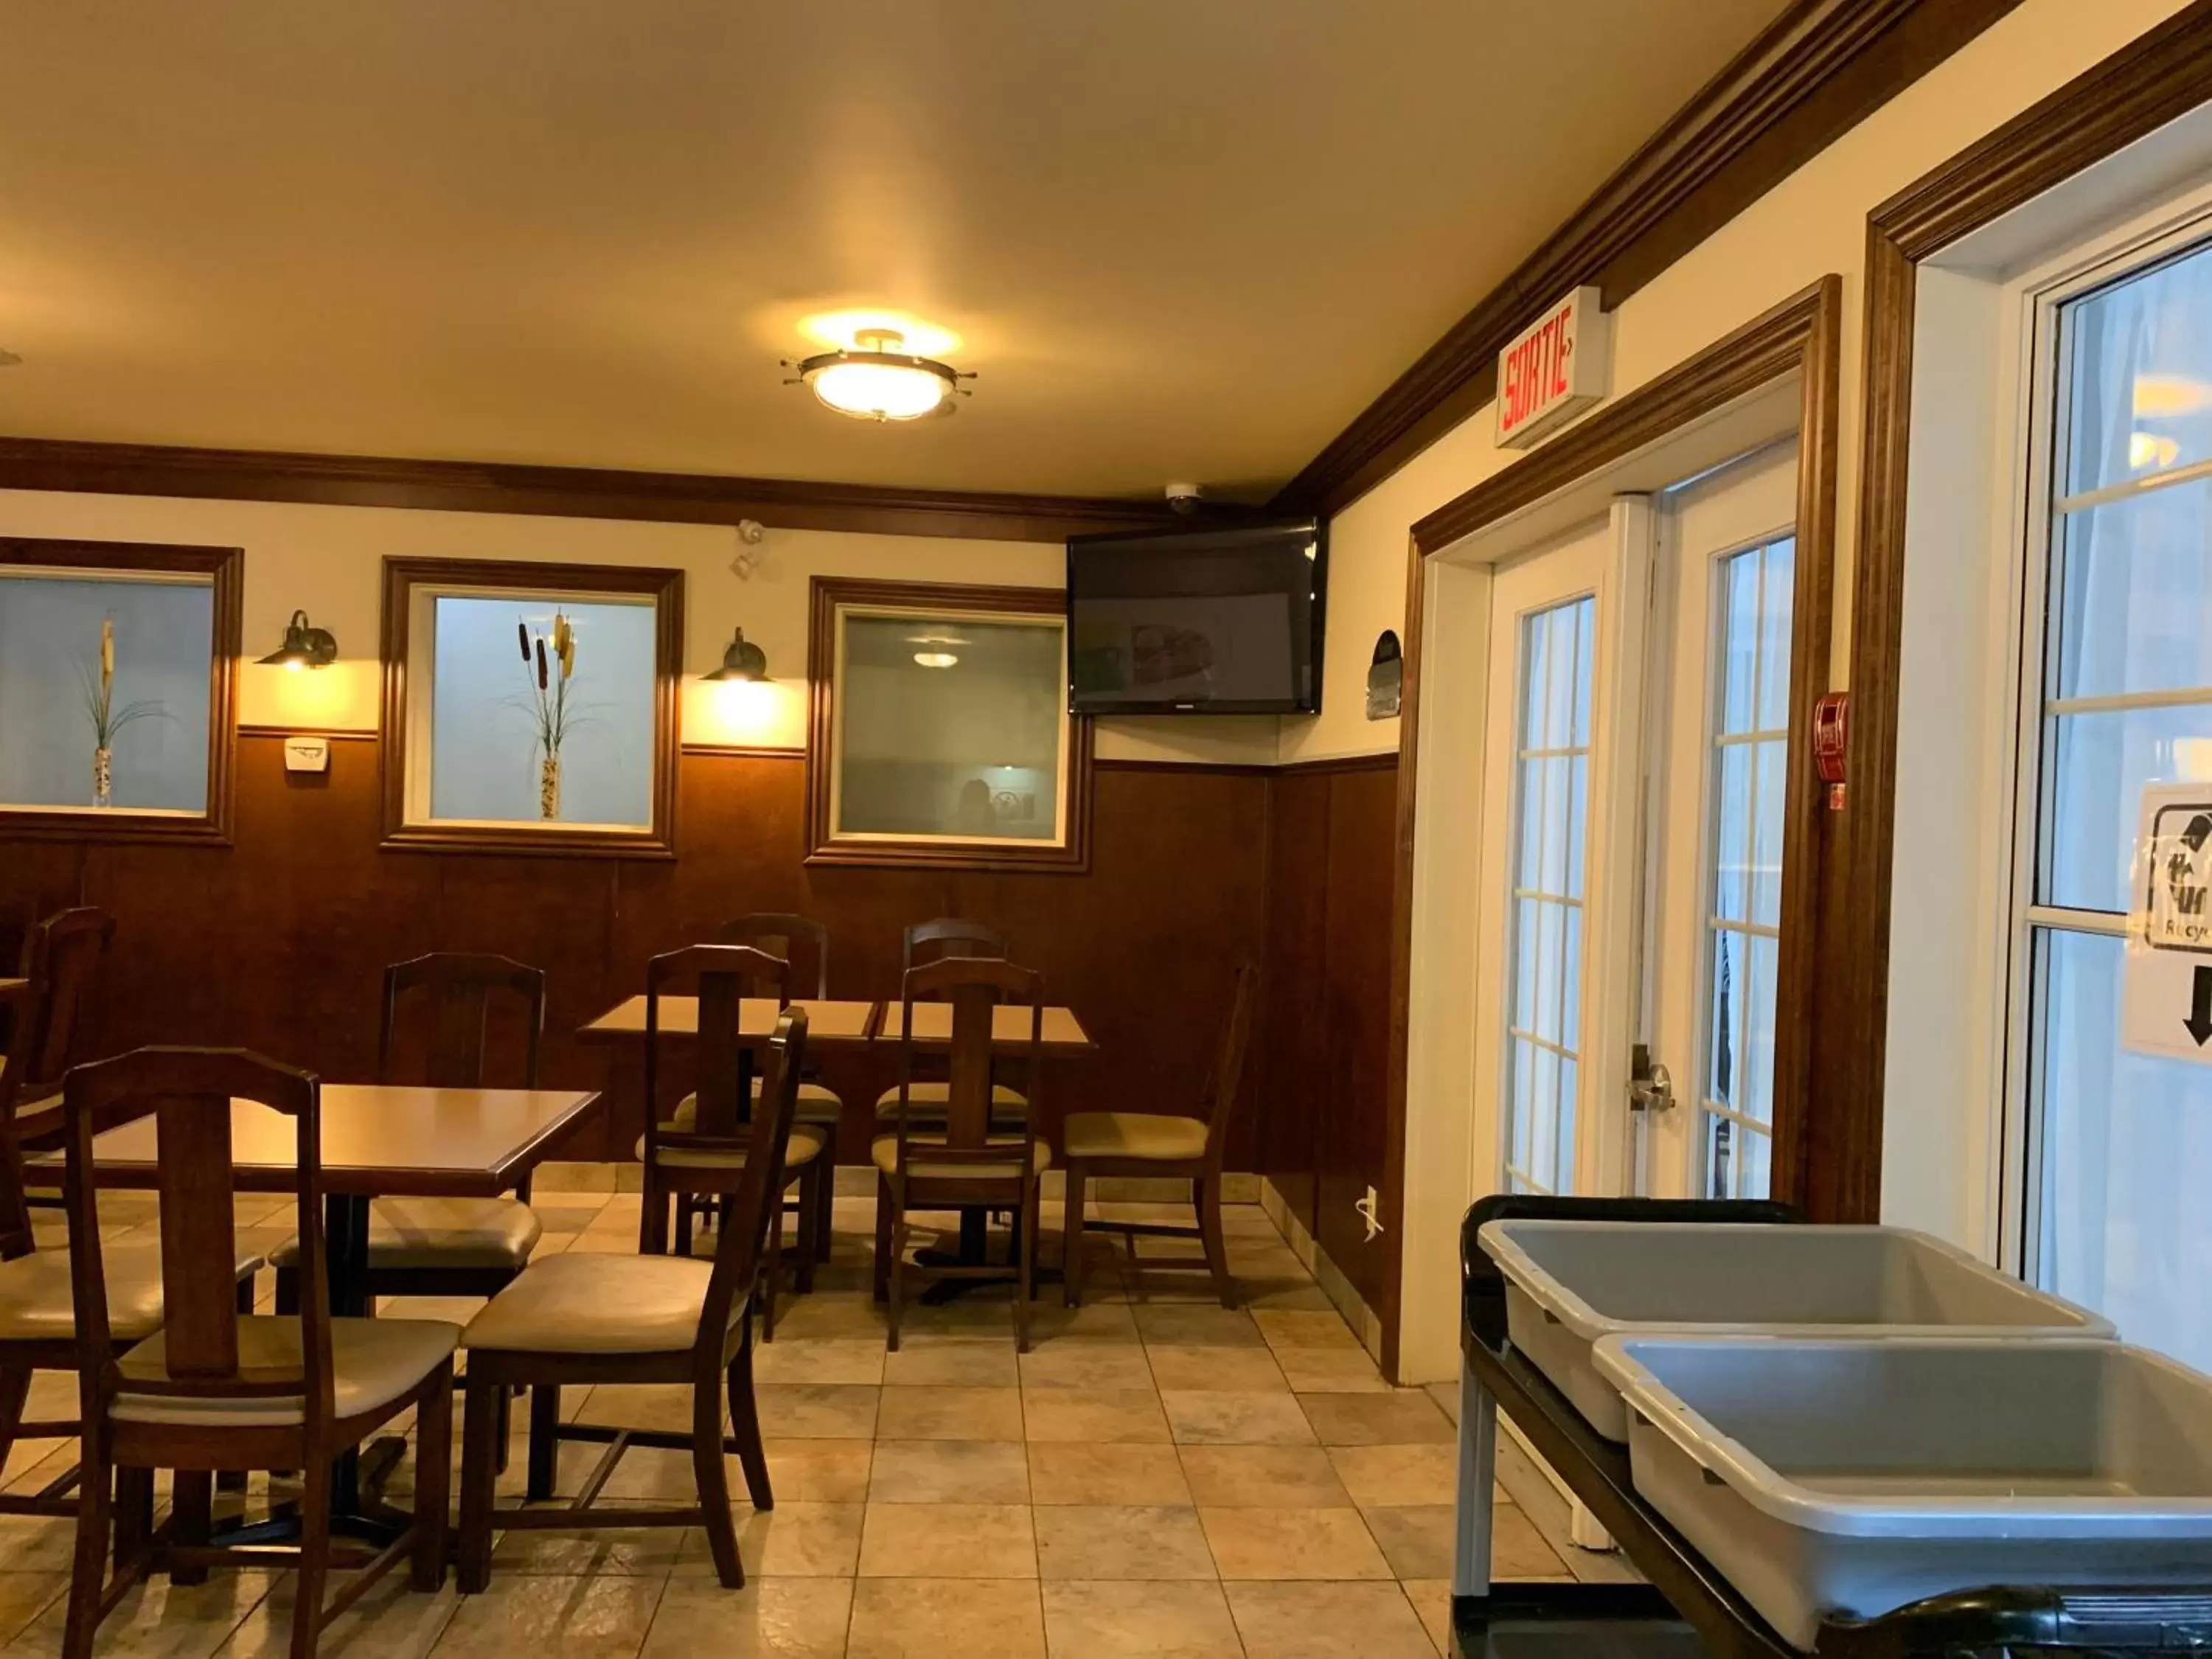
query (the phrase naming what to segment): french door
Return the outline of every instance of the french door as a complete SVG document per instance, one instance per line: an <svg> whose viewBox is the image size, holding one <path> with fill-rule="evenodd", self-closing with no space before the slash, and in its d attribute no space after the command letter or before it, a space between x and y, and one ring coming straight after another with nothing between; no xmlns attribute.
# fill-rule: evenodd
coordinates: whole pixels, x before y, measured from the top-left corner
<svg viewBox="0 0 2212 1659"><path fill-rule="evenodd" d="M1795 446L1782 445L1656 496L1617 498L1607 516L1496 568L1492 579L1480 881L1486 921L1476 963L1478 1085L1497 1088L1498 1137L1488 1188L1538 1194L1766 1195L1772 1129L1771 1079L1794 568Z"/></svg>

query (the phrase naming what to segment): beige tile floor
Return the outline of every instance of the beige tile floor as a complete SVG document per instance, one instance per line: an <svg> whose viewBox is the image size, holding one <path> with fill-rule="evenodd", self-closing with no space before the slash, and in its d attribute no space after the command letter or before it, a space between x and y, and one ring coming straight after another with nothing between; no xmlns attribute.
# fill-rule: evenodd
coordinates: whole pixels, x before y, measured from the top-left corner
<svg viewBox="0 0 2212 1659"><path fill-rule="evenodd" d="M835 1256L814 1296L786 1302L775 1342L760 1349L756 1373L778 1503L771 1513L737 1506L748 1588L722 1589L697 1532L506 1534L486 1594L417 1595L390 1580L324 1638L332 1659L670 1659L709 1653L721 1659L1431 1659L1446 1642L1453 1467L1450 1425L1425 1393L1391 1389L1256 1207L1229 1212L1230 1252L1248 1307L1221 1310L1200 1275L1134 1267L1120 1239L1095 1237L1086 1307L1073 1313L1042 1299L1034 1352L1017 1357L1003 1292L912 1312L900 1353L886 1354L882 1316L867 1295L871 1206L840 1200ZM292 1602L286 1575L222 1571L193 1589L156 1582L131 1595L103 1629L100 1653L137 1659L254 1659L283 1650ZM0 1638L6 1657L58 1652L70 1524L0 1518ZM540 1190L545 1251L634 1249L639 1210L635 1195ZM678 1426L689 1420L682 1390L598 1389L564 1399L564 1413L587 1420ZM1500 1492L1493 1569L1503 1577L1563 1577L1562 1561ZM690 1496L685 1455L633 1451L607 1492L613 1502ZM71 1459L69 1445L20 1447L1 1477L12 1490L38 1486ZM266 1245L290 1230L280 1209L241 1200L241 1232ZM108 1213L114 1231L152 1224L148 1201L119 1197ZM69 1412L73 1378L43 1378L34 1412ZM599 1450L579 1445L563 1452L562 1490L573 1492ZM470 1306L409 1303L389 1311L466 1317ZM1177 1251L1175 1243L1146 1240L1148 1257ZM1108 1213L1142 1219L1148 1206L1119 1206Z"/></svg>

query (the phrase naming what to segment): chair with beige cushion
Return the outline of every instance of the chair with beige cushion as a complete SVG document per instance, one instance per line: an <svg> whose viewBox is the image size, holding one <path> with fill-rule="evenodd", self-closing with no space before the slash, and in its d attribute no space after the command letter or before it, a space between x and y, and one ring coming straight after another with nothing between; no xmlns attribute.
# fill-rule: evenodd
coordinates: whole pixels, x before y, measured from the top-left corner
<svg viewBox="0 0 2212 1659"><path fill-rule="evenodd" d="M656 1136L661 1152L686 1154L685 1177L719 1194L720 1216L713 1263L667 1255L568 1254L536 1263L471 1321L464 1337L468 1357L459 1581L464 1593L489 1584L495 1530L698 1527L704 1530L720 1583L732 1589L744 1585L726 1478L725 1454L738 1456L754 1508L767 1511L774 1500L751 1384L751 1315L769 1235L781 1208L786 1148L798 1140L793 1123L806 1027L804 1010L786 1009L769 1042L765 1089L747 1127L736 1124L733 1063L720 1073L702 1069L702 1129ZM561 1443L586 1441L607 1447L570 1506L494 1510L496 1431L489 1407L493 1391L531 1388L531 1480L550 1486ZM692 1408L688 1434L561 1422L562 1387L690 1386ZM690 1451L697 1501L690 1506L600 1509L592 1503L631 1446ZM732 1433L722 1431L726 1395Z"/></svg>
<svg viewBox="0 0 2212 1659"><path fill-rule="evenodd" d="M83 1464L64 1659L88 1659L100 1621L149 1572L233 1565L264 1568L288 1558L298 1571L289 1642L292 1659L312 1659L319 1632L395 1565L409 1560L415 1589L436 1590L444 1577L455 1326L440 1321L332 1318L326 1279L318 1083L313 1076L237 1050L148 1048L73 1070L65 1085L66 1182L83 1429ZM297 1317L239 1313L234 1302L232 1101L254 1101L295 1121L302 1307ZM133 1346L118 1340L118 1314L143 1295L110 1270L117 1255L100 1237L93 1175L94 1133L150 1115L156 1118L161 1222L161 1328ZM219 1468L300 1469L299 1547L221 1548L206 1541L204 1517L177 1512L154 1526L153 1472L162 1468L204 1476ZM381 1551L336 1551L331 1541L334 1461L411 1409L416 1424L416 1496L411 1523ZM334 1566L362 1569L341 1594L325 1600L325 1581ZM105 1577L111 1532L115 1551L114 1577Z"/></svg>
<svg viewBox="0 0 2212 1659"><path fill-rule="evenodd" d="M991 1122L995 1013L1001 1005L1028 1008L1030 1031L1018 1052L1030 1101L1035 1101L1042 1048L1043 996L1042 975L1000 958L954 957L909 969L903 975L901 1076L890 1132L875 1138L871 1154L878 1171L877 1289L889 1303L889 1347L899 1349L906 1279L916 1272L933 1279L1004 1276L1006 1269L987 1264L964 1245L959 1261L908 1264L909 1218L916 1210L1012 1211L1018 1218L1015 1312L1018 1349L1027 1352L1041 1177L1051 1161L1051 1149L1028 1130L1003 1133ZM923 1051L914 1036L914 1005L935 999L951 1004L949 1073L942 1102L911 1103L917 1059ZM963 1235L972 1246L981 1241L963 1220Z"/></svg>
<svg viewBox="0 0 2212 1659"><path fill-rule="evenodd" d="M23 964L30 988L28 999L17 1004L6 1054L0 1055L0 1101L4 1101L20 1143L52 1146L61 1127L63 1080L70 1066L81 1058L95 985L116 930L113 918L98 907L84 906L58 911L30 928Z"/></svg>
<svg viewBox="0 0 2212 1659"><path fill-rule="evenodd" d="M786 988L792 995L826 1001L830 996L830 937L827 927L815 919L791 913L752 913L726 921L715 930L712 943L748 945L784 960L791 969ZM828 1158L823 1176L814 1183L817 1211L813 1227L816 1261L829 1261L833 1231L834 1163L843 1114L843 1098L821 1081L819 1059L811 1060L799 1086L798 1122L826 1130ZM763 1082L757 1073L750 1086L757 1099Z"/></svg>
<svg viewBox="0 0 2212 1659"><path fill-rule="evenodd" d="M546 998L544 971L494 953L434 952L386 968L380 1019L376 1079L382 1084L414 1080L435 1088L537 1087ZM515 1198L464 1199L384 1196L371 1204L367 1284L372 1296L490 1297L521 1272L543 1235L542 1223L528 1206L526 1182ZM520 1063L499 1081L489 1061L489 1028L504 1000L510 1007L505 1021L520 1044ZM290 1312L300 1307L296 1238L270 1254L277 1272L277 1311ZM409 1043L401 1017L409 1008L420 1012L418 1043Z"/></svg>
<svg viewBox="0 0 2212 1659"><path fill-rule="evenodd" d="M16 1441L79 1437L77 1419L27 1420L23 1416L34 1374L40 1370L76 1374L79 1364L70 1253L64 1249L37 1249L25 1190L22 1160L4 1081L0 1081L0 1464L4 1464ZM107 1310L111 1336L119 1344L142 1340L161 1327L163 1313L161 1250L157 1235L112 1242L106 1250ZM33 1492L0 1493L0 1515L74 1516L78 1469L72 1467ZM251 1311L260 1257L234 1252L234 1307L240 1312ZM206 1477L184 1475L178 1481L174 1502L186 1513L205 1509L212 1502Z"/></svg>
<svg viewBox="0 0 2212 1659"><path fill-rule="evenodd" d="M1006 958L1010 951L1006 935L982 923L963 918L941 917L906 927L902 933L902 972L930 963L949 959ZM875 1104L879 1130L896 1115L902 1097L908 1110L922 1119L943 1120L949 1085L943 1078L902 1079L905 1094L897 1084L882 1092ZM1019 1090L995 1080L991 1087L992 1121L995 1132L1010 1134L1022 1133L1027 1121L1028 1101Z"/></svg>
<svg viewBox="0 0 2212 1659"><path fill-rule="evenodd" d="M1249 962L1239 966L1217 1058L1195 1111L1188 1115L1119 1110L1068 1114L1062 1125L1061 1143L1066 1168L1065 1297L1067 1306L1079 1306L1082 1290L1087 1183L1095 1177L1186 1178L1192 1182L1197 1226L1109 1222L1099 1224L1128 1236L1133 1260L1136 1236L1197 1237L1204 1243L1205 1261L1224 1308L1237 1305L1236 1289L1228 1268L1221 1212L1221 1186L1229 1128L1239 1091L1257 997L1258 969ZM1152 1259L1147 1267L1169 1265Z"/></svg>
<svg viewBox="0 0 2212 1659"><path fill-rule="evenodd" d="M722 1164L744 1154L738 1130L753 1115L752 1061L741 1028L745 995L767 994L788 1011L788 963L749 946L702 944L657 956L647 963L644 1091L647 1125L635 1148L644 1170L640 1252L656 1255L668 1252L669 1203L676 1204L675 1254L690 1255L693 1211L702 1200L726 1202L730 1188ZM817 1124L797 1126L781 1158L785 1185L798 1188L798 1289L804 1293L812 1288L816 1231L824 1210L817 1187L831 1175L830 1131ZM692 1048L697 1087L664 1120L657 1109L664 1092L667 1042L661 1022L662 999L684 984L695 987L697 1001L696 1037ZM781 1291L784 1206L780 1198L771 1220L762 1293L763 1339L772 1339L776 1302Z"/></svg>

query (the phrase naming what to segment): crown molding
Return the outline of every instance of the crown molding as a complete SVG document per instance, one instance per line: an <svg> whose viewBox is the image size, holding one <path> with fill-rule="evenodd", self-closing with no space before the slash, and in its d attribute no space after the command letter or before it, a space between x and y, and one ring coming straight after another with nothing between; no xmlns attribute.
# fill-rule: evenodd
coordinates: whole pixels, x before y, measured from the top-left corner
<svg viewBox="0 0 2212 1659"><path fill-rule="evenodd" d="M1844 133L2009 12L2020 0L1800 0L1734 58L1555 233L1372 402L1275 496L1272 511L1338 512L1494 397L1496 356L1538 308L1583 283L1597 284L1611 310Z"/></svg>
<svg viewBox="0 0 2212 1659"><path fill-rule="evenodd" d="M1167 527L1194 521L1159 501L992 492L969 492L680 473L0 437L0 488L733 526L748 519L776 528L1049 542L1081 533ZM1234 516L1234 509L1217 508L1200 519Z"/></svg>

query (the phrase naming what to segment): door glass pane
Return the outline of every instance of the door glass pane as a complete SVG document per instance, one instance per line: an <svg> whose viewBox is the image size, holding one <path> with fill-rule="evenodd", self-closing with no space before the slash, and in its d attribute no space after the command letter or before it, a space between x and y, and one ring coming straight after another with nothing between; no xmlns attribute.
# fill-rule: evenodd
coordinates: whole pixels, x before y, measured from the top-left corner
<svg viewBox="0 0 2212 1659"><path fill-rule="evenodd" d="M1719 560L1715 568L1715 686L1710 786L1713 800L1704 1029L1709 1034L1698 1136L1704 1163L1702 1190L1711 1197L1765 1197L1772 1122L1771 1082L1787 757L1789 660L1794 582L1794 538L1786 536Z"/></svg>
<svg viewBox="0 0 2212 1659"><path fill-rule="evenodd" d="M2212 260L2194 250L2072 303L2066 315L2071 383L2063 394L2069 412L2066 494L2080 494L2212 460Z"/></svg>
<svg viewBox="0 0 2212 1659"><path fill-rule="evenodd" d="M2212 460L2212 247L2203 246L2063 306L2059 317L2063 440L2050 522L2040 651L2045 691L2037 721L2038 811L2028 903L2124 916L2143 789L2152 784L2212 778L2212 480L2166 479L2174 470ZM2123 1048L2122 993L2126 942L2118 933L2053 927L2048 912L2029 915L2026 988L2030 1049L2017 1086L2032 1111L2026 1266L2041 1285L2112 1317L2129 1340L2161 1348L2193 1364L2212 1367L2212 1322L2203 1318L2204 1273L2212 1255L2212 1069Z"/></svg>
<svg viewBox="0 0 2212 1659"><path fill-rule="evenodd" d="M1588 763L1589 755L1594 599L1584 597L1522 617L1517 650L1515 844L1509 864L1516 883L1510 916L1507 1114L1504 1139L1509 1188L1519 1192L1564 1193L1573 1188Z"/></svg>

